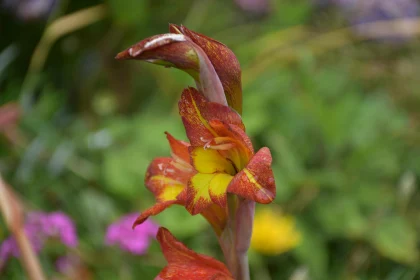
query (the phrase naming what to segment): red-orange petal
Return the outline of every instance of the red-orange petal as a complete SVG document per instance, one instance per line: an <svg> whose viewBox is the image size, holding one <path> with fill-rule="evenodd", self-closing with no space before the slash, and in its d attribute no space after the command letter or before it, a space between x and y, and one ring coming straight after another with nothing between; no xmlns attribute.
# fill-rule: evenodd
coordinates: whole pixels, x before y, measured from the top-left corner
<svg viewBox="0 0 420 280"><path fill-rule="evenodd" d="M142 212L133 224L133 228L134 228L138 225L142 224L145 221L151 216L155 216L163 211L167 208L175 204L180 204L180 202L176 200L172 200L172 201L159 202Z"/></svg>
<svg viewBox="0 0 420 280"><path fill-rule="evenodd" d="M226 225L227 219L227 208L223 208L216 204L212 204L212 205L201 212L201 214L211 225L217 236L220 236L224 229Z"/></svg>
<svg viewBox="0 0 420 280"><path fill-rule="evenodd" d="M210 125L218 135L229 137L230 137L238 141L247 149L247 153L249 154L253 154L254 152L251 140L245 132L243 126L238 126L235 124L226 124L219 120L211 120L209 123Z"/></svg>
<svg viewBox="0 0 420 280"><path fill-rule="evenodd" d="M148 189L155 195L156 199L160 202L168 200L173 200L186 186L190 178L194 173L191 171L184 171L180 170L173 165L174 160L171 158L155 158L149 166L146 173L145 180L145 184Z"/></svg>
<svg viewBox="0 0 420 280"><path fill-rule="evenodd" d="M228 158L234 163L237 170L242 170L252 157L254 153L253 147L251 141L244 131L239 127L233 124L226 124L218 120L210 120L210 125L219 136L231 138L234 144L235 142L235 147L231 149L224 151L220 151L221 154L227 158Z"/></svg>
<svg viewBox="0 0 420 280"><path fill-rule="evenodd" d="M214 102L210 102L194 88L188 88L184 90L179 103L179 111L183 121L187 134L192 146L202 146L213 138L217 136L217 134L211 127L209 123L212 120L219 120L227 124L232 124L236 125L244 130L245 129L240 115L229 107Z"/></svg>
<svg viewBox="0 0 420 280"><path fill-rule="evenodd" d="M188 164L190 162L190 158L188 149L190 145L190 144L184 141L178 140L171 135L170 133L166 132L165 132L171 148L172 157L175 157L184 161Z"/></svg>
<svg viewBox="0 0 420 280"><path fill-rule="evenodd" d="M201 47L211 62L221 82L229 105L233 108L240 114L242 114L242 98L241 75L241 70L239 62L233 52L225 45L211 38L188 29L184 26L178 26L170 23L170 32L178 34L184 34L200 47Z"/></svg>
<svg viewBox="0 0 420 280"><path fill-rule="evenodd" d="M200 213L211 225L217 235L219 236L225 228L227 220L227 208L221 208L219 205L215 204L209 204L211 205L200 212ZM185 189L178 195L177 199L180 205L182 205L186 206L187 204L188 196L187 189Z"/></svg>
<svg viewBox="0 0 420 280"><path fill-rule="evenodd" d="M165 228L161 227L158 232L157 239L160 244L163 253L168 264L155 279L176 280L184 279L195 280L204 280L206 279L211 280L215 279L226 280L234 280L229 271L223 263L215 259L195 252L189 249L179 241Z"/></svg>
<svg viewBox="0 0 420 280"><path fill-rule="evenodd" d="M115 59L135 59L169 67L174 67L183 70L194 78L200 91L208 98L213 101L227 106L228 105L222 84L211 62L203 50L187 36L180 34L168 33L153 36L145 39L132 46L124 51L120 52Z"/></svg>
<svg viewBox="0 0 420 280"><path fill-rule="evenodd" d="M210 181L205 176L209 174L202 174L198 173L192 177L188 184L187 188L185 188L179 196L185 198L185 205L186 209L190 212L190 214L194 215L198 214L202 212L211 205L213 204L208 189Z"/></svg>
<svg viewBox="0 0 420 280"><path fill-rule="evenodd" d="M145 39L139 42L127 49L119 53L115 58L120 60L127 59L133 59L142 60L153 63L161 64L167 66L173 66L180 69L198 72L199 70L199 59L194 50L194 45L185 36L181 35L172 34L160 34Z"/></svg>
<svg viewBox="0 0 420 280"><path fill-rule="evenodd" d="M276 190L274 176L271 167L272 157L269 149L265 147L259 150L252 158L246 167L235 176L227 188L228 192L236 194L240 196L260 203L267 204L273 201L276 194Z"/></svg>

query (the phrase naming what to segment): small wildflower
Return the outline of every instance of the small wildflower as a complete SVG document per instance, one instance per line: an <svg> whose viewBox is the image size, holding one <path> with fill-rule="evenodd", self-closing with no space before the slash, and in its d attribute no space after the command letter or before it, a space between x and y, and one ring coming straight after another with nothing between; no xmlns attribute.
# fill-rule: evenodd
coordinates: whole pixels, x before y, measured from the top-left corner
<svg viewBox="0 0 420 280"><path fill-rule="evenodd" d="M55 266L58 272L64 275L68 275L71 274L71 273L75 266L76 266L79 264L80 260L76 255L66 255L58 258L55 263Z"/></svg>
<svg viewBox="0 0 420 280"><path fill-rule="evenodd" d="M4 0L0 5L1 6L15 15L19 19L23 21L45 20L53 12L59 1L57 0Z"/></svg>
<svg viewBox="0 0 420 280"><path fill-rule="evenodd" d="M51 239L57 239L61 241L61 243L68 247L76 247L78 243L78 240L74 223L67 215L61 212L43 213L45 212L31 212L27 215L24 227L27 236L36 253L39 253L42 249L47 241ZM18 245L13 237L9 237L0 245L0 262L5 262L10 256L19 257L20 254Z"/></svg>
<svg viewBox="0 0 420 280"><path fill-rule="evenodd" d="M257 15L262 15L267 14L270 10L270 4L268 0L235 0L234 2L243 10L250 13Z"/></svg>
<svg viewBox="0 0 420 280"><path fill-rule="evenodd" d="M127 251L133 254L138 255L142 255L146 253L149 247L151 239L155 237L158 230L158 226L156 224L149 220L136 227L135 229L132 229L132 226L138 215L137 213L132 213L124 216L114 223L109 226L106 234L105 241L107 245L118 245L122 250Z"/></svg>
<svg viewBox="0 0 420 280"><path fill-rule="evenodd" d="M384 30L376 27L372 28L365 25L374 22L410 19L414 19L418 17L420 13L420 5L418 1L414 0L314 0L317 4L322 5L333 4L340 10L343 15L353 27L353 31L358 34L365 37L375 39L383 39L390 41L398 42L402 39L407 39L416 27L415 23L410 22L400 23L396 27L400 34L391 36L386 34L391 30Z"/></svg>
<svg viewBox="0 0 420 280"><path fill-rule="evenodd" d="M296 229L295 220L292 216L277 213L271 209L263 209L256 212L252 237L251 240L251 247L256 251L268 255L275 255L283 253L296 247L300 243L301 235Z"/></svg>
<svg viewBox="0 0 420 280"><path fill-rule="evenodd" d="M55 275L50 279L55 280L73 279L84 280L88 280L93 279L92 273L88 269L83 262L79 255L69 253L59 257L55 262L55 267L58 274Z"/></svg>

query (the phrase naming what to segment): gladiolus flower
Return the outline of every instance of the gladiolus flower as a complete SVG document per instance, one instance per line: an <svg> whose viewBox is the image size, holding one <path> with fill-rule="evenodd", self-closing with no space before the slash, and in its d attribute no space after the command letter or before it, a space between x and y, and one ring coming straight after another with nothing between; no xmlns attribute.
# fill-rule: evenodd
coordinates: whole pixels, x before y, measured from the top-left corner
<svg viewBox="0 0 420 280"><path fill-rule="evenodd" d="M157 203L142 213L135 222L133 227L142 223L150 216L155 215L175 204L183 206L193 215L201 214L209 221L217 235L228 266L235 279L249 279L246 255L250 242L254 215L255 203L271 203L275 197L276 190L271 164L272 160L270 150L264 147L255 153L251 142L245 131L241 116L242 110L242 95L240 69L238 61L232 51L219 42L181 26L170 25L170 33L147 38L117 55L117 59L137 59L170 67L176 67L190 74L195 80L198 89L188 88L184 90L179 103L179 112L190 143L177 140L167 133L167 137L171 148L171 157L155 159L148 168L145 181L147 188L155 195ZM203 258L197 255L192 259L190 251L184 254L182 261L175 265L173 254L168 258L167 247L161 246L169 262L168 266L157 279L231 279L233 277L218 273L208 274L208 268L193 270L176 267L190 262L195 258ZM161 245L166 235L174 239L169 233L162 230L160 234ZM177 251L186 251L179 248L182 244L171 249Z"/></svg>
<svg viewBox="0 0 420 280"><path fill-rule="evenodd" d="M166 228L160 228L157 235L157 239L160 245L166 260L167 260L168 264L155 279L158 280L176 280L180 279L199 280L232 280L234 279L224 264L212 258L195 252L189 249L175 238Z"/></svg>
<svg viewBox="0 0 420 280"><path fill-rule="evenodd" d="M208 101L196 89L190 88L183 92L179 106L181 116L191 145L189 149L191 162L197 172L191 179L184 193L187 203L186 208L192 214L200 213L213 203L225 208L227 200L227 192L261 203L269 203L275 198L275 186L273 174L270 166L272 161L270 152L268 148L262 148L255 154L250 140L244 131L244 126L239 115L228 107Z"/></svg>
<svg viewBox="0 0 420 280"><path fill-rule="evenodd" d="M244 126L240 117L236 112L226 106L206 100L198 91L192 88L188 88L183 92L179 105L179 110L191 144L177 140L167 133L172 152L172 158L157 158L150 165L146 174L146 185L156 196L157 204L142 213L134 225L142 223L148 216L157 214L173 204L183 205L193 215L200 213L208 219L217 232L223 230L226 217L226 210L227 192L261 203L269 203L275 198L275 184L271 166L271 155L268 148L262 148L255 154L250 140L244 132ZM218 221L212 223L212 219Z"/></svg>

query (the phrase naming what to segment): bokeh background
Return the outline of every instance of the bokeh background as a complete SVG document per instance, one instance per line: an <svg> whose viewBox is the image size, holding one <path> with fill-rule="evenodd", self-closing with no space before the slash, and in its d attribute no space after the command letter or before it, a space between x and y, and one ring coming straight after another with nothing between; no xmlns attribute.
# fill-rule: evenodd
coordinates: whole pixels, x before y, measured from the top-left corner
<svg viewBox="0 0 420 280"><path fill-rule="evenodd" d="M26 211L63 212L74 221L79 245L69 248L58 242L48 242L38 255L47 277L59 279L153 279L165 264L157 242L152 240L146 253L134 254L105 243L107 227L125 214L142 211L154 203L154 198L143 185L145 171L152 158L170 154L163 131L168 131L178 138L186 139L177 110L177 101L183 88L194 83L192 79L180 71L134 61L114 61L115 54L145 37L168 32L168 23L181 24L223 42L235 52L241 64L243 73L244 121L256 147L269 146L273 154L277 193L275 203L257 207L255 237L250 254L252 279L374 279L403 280L420 279L418 246L420 235L420 195L418 181L420 173L420 25L420 3L414 0L235 0L193 0L177 1L151 0L1 0L0 8L0 173L24 204ZM197 251L221 258L216 239L206 222L199 216L191 217L182 207L173 207L152 220L168 228L187 245ZM0 279L24 279L24 273L17 257L9 257L0 268ZM59 256L72 255L68 270L59 270L57 262ZM0 241L6 240L11 233L0 219Z"/></svg>

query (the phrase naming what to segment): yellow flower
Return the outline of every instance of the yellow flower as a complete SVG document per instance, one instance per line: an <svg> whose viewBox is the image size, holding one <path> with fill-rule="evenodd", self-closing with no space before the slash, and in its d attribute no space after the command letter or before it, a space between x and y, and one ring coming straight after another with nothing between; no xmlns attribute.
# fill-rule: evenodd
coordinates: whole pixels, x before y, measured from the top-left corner
<svg viewBox="0 0 420 280"><path fill-rule="evenodd" d="M273 209L265 208L264 209L257 211L255 217L252 237L251 242L251 247L257 252L268 255L277 255L292 249L296 247L300 243L301 237L300 232L296 229L295 220L292 216L287 215L283 215L274 211Z"/></svg>

